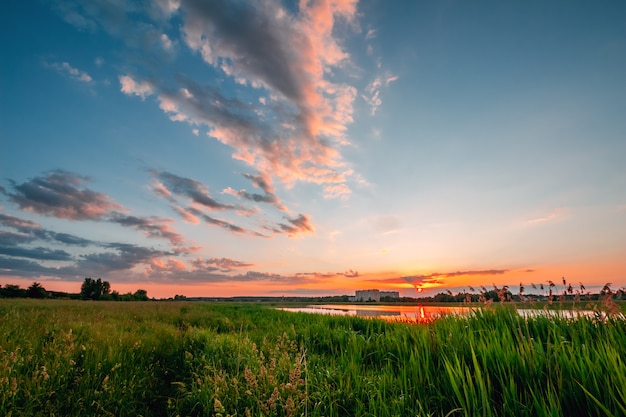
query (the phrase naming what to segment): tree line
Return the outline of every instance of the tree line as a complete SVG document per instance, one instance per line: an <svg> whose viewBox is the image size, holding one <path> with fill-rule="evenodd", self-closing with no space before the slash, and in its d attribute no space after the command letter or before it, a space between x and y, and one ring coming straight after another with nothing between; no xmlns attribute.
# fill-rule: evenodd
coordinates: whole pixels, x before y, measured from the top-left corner
<svg viewBox="0 0 626 417"><path fill-rule="evenodd" d="M117 291L111 289L110 283L99 278L85 278L81 286L80 294L55 291L47 291L39 282L35 282L25 289L13 284L7 284L3 287L0 287L0 298L33 298L37 299L54 298L61 298L91 300L130 301L149 301L147 290L139 289L132 293L121 294Z"/></svg>

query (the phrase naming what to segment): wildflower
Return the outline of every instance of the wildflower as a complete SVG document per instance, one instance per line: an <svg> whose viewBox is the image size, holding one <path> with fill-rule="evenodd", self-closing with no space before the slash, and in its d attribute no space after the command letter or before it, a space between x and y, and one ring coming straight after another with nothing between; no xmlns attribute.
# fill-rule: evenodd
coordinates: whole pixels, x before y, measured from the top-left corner
<svg viewBox="0 0 626 417"><path fill-rule="evenodd" d="M284 408L287 416L292 416L296 414L296 406L292 398L290 397L286 400Z"/></svg>
<svg viewBox="0 0 626 417"><path fill-rule="evenodd" d="M42 366L41 369L42 370L41 373L43 377L44 380L48 380L49 378L49 374L48 374L45 366Z"/></svg>
<svg viewBox="0 0 626 417"><path fill-rule="evenodd" d="M249 387L257 387L257 380L255 376L250 369L246 366L244 370L244 377Z"/></svg>
<svg viewBox="0 0 626 417"><path fill-rule="evenodd" d="M219 399L216 398L214 402L214 411L217 413L223 413L225 410L224 406L222 404Z"/></svg>

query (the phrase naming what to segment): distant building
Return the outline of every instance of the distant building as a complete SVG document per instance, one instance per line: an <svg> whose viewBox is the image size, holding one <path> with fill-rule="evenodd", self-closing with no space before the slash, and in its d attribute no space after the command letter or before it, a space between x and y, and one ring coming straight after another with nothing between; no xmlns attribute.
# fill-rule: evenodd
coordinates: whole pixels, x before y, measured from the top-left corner
<svg viewBox="0 0 626 417"><path fill-rule="evenodd" d="M350 297L348 301L363 302L380 302L380 298L387 297L397 299L399 299L399 292L395 291L380 291L377 289L371 289L369 290L357 290L354 297Z"/></svg>
<svg viewBox="0 0 626 417"><path fill-rule="evenodd" d="M380 296L381 298L386 297L397 299L399 299L399 292L397 291L380 291Z"/></svg>
<svg viewBox="0 0 626 417"><path fill-rule="evenodd" d="M366 301L380 302L380 298L381 294L379 290L377 289L372 289L370 290L357 290L355 293L355 301L360 302L358 301L364 302L362 301L368 302Z"/></svg>

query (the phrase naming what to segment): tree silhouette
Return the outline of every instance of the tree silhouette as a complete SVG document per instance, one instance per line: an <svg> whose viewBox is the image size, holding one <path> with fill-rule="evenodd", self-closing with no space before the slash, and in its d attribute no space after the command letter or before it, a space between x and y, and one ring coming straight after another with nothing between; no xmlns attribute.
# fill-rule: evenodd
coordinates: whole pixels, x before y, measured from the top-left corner
<svg viewBox="0 0 626 417"><path fill-rule="evenodd" d="M34 282L26 291L26 297L29 298L47 298L48 294L44 287L39 283L38 282Z"/></svg>
<svg viewBox="0 0 626 417"><path fill-rule="evenodd" d="M98 300L109 295L110 291L110 285L108 281L103 281L99 278L95 280L91 278L86 278L81 286L81 293L80 291L81 298L85 299Z"/></svg>
<svg viewBox="0 0 626 417"><path fill-rule="evenodd" d="M4 298L21 298L25 297L26 290L25 290L21 288L17 285L9 284L5 284L4 288L0 288L0 296Z"/></svg>
<svg viewBox="0 0 626 417"><path fill-rule="evenodd" d="M133 299L137 301L145 301L149 300L149 299L147 295L147 291L142 289L138 289L133 295Z"/></svg>

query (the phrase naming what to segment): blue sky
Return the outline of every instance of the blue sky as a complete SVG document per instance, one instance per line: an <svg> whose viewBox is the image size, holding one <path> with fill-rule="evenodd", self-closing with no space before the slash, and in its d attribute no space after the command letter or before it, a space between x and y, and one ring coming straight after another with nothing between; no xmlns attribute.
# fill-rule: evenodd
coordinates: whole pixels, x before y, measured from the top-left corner
<svg viewBox="0 0 626 417"><path fill-rule="evenodd" d="M51 0L3 5L0 80L0 284L42 282L45 287L77 291L85 276L100 276L122 291L145 287L150 295L343 294L366 288L395 289L408 296L421 286L427 293L483 285L514 285L565 278L591 286L626 285L626 121L626 6L621 2L528 2L238 1L164 0L150 1Z"/></svg>

